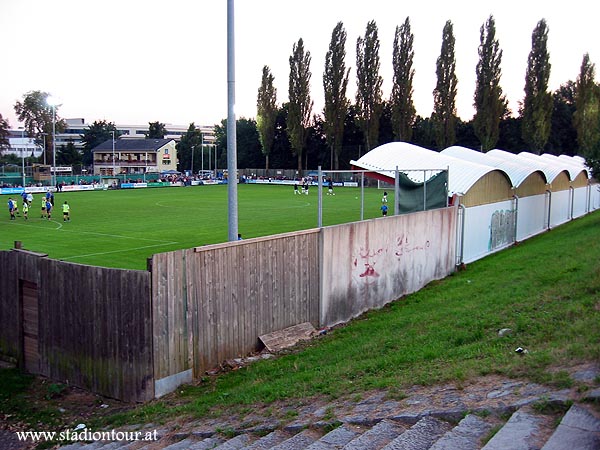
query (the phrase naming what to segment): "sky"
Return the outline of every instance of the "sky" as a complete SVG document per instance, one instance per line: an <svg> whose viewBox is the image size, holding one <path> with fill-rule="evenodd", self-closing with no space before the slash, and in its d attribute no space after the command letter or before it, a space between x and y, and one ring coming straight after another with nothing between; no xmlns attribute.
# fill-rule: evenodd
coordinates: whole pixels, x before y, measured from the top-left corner
<svg viewBox="0 0 600 450"><path fill-rule="evenodd" d="M60 104L58 115L64 118L84 118L87 124L101 119L118 124L143 124L151 122L180 125L214 125L227 117L227 0L0 0L0 40L3 46L3 64L0 73L0 113L15 129L18 125L13 107L27 92L37 90L50 93ZM373 19L377 24L380 42L380 74L383 79L383 99L389 98L392 84L392 51L395 29L409 17L414 38L414 102L418 115L431 116L436 78L436 61L440 54L443 27L448 19L453 23L458 84L457 113L464 121L472 118L480 28L490 15L494 16L498 41L503 52L501 86L515 115L523 96L524 80L532 33L540 19L546 19L549 30L548 47L552 69L548 88L553 91L569 80L576 80L584 54L589 53L592 63L600 62L600 40L596 35L597 17L589 12L589 3L579 0L567 3L532 0L462 1L325 0L237 0L235 4L235 117L255 118L257 93L261 82L262 69L266 64L274 75L278 105L287 101L289 60L294 45L301 37L311 57L311 96L314 102L313 114L321 114L323 107L322 72L333 29L341 20L347 33L346 66L351 68L347 97L354 102L356 89L355 54L357 38L365 35L367 23Z"/></svg>

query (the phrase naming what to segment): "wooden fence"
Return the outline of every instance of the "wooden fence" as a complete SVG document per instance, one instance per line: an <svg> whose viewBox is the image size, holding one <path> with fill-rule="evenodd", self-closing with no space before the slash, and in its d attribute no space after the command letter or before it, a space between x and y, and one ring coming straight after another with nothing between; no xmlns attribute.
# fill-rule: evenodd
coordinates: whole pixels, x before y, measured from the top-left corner
<svg viewBox="0 0 600 450"><path fill-rule="evenodd" d="M0 252L0 262L4 270L0 287L0 354L11 357L30 372L39 374L111 397L127 401L144 401L154 397L152 362L150 276L148 272L95 267L57 261L27 251Z"/></svg>
<svg viewBox="0 0 600 450"><path fill-rule="evenodd" d="M193 369L193 374L203 374L205 370L215 368L226 359L245 355L257 349L259 344L258 336L304 322L310 322L316 327L319 322L320 265L319 258L319 230L306 231L209 246L154 255L152 259L154 338L154 373L156 380Z"/></svg>

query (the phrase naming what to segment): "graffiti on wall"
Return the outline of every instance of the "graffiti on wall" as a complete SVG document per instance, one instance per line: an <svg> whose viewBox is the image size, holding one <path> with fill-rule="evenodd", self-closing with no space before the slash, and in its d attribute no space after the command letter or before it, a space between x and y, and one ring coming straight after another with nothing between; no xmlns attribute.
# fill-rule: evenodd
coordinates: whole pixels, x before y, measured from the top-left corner
<svg viewBox="0 0 600 450"><path fill-rule="evenodd" d="M380 271L382 271L385 264L389 264L394 260L398 260L414 252L428 250L431 245L429 240L419 243L412 242L407 234L399 234L393 242L396 244L388 248L384 247L373 248L367 247L361 247L352 255L352 271L353 279L361 284L365 285L374 284L381 275ZM388 259L391 256L393 260Z"/></svg>
<svg viewBox="0 0 600 450"><path fill-rule="evenodd" d="M515 220L516 210L497 210L491 215L490 230L490 235L488 247L490 251L503 247L514 242L515 236L514 237L515 229Z"/></svg>

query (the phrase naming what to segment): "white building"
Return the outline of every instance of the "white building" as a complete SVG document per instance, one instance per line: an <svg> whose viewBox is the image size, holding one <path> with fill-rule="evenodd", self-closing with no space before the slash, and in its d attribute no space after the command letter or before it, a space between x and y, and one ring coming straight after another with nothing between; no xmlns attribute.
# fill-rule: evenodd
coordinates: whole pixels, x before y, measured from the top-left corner
<svg viewBox="0 0 600 450"><path fill-rule="evenodd" d="M11 154L16 156L21 159L24 158L28 158L32 156L37 157L41 156L43 152L43 146L36 144L35 139L27 137L13 137L14 135L11 131L11 137L8 138L9 142L9 147L3 150L1 154L7 155Z"/></svg>
<svg viewBox="0 0 600 450"><path fill-rule="evenodd" d="M74 118L72 119L65 119L67 126L66 130L62 133L58 133L56 137L56 144L57 148L71 141L80 151L83 147L83 143L80 138L92 124L88 123L82 118ZM115 124L115 127L119 133L119 139L143 139L148 134L149 128L149 124L142 125L122 124ZM178 143L182 136L188 131L189 125L184 125L164 124L167 132L163 139L173 139ZM214 126L197 126L195 127L200 130L203 136L204 145L210 145L215 143Z"/></svg>

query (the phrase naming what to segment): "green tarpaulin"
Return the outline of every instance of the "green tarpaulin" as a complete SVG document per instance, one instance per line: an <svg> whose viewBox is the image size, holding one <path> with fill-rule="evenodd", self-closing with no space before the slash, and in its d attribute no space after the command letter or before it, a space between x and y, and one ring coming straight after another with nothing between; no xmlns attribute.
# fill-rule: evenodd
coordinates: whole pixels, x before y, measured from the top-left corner
<svg viewBox="0 0 600 450"><path fill-rule="evenodd" d="M439 208L446 207L447 203L447 195L448 171L442 171L430 178L425 182L416 182L409 179L407 175L401 172L399 174L399 210L400 214Z"/></svg>

